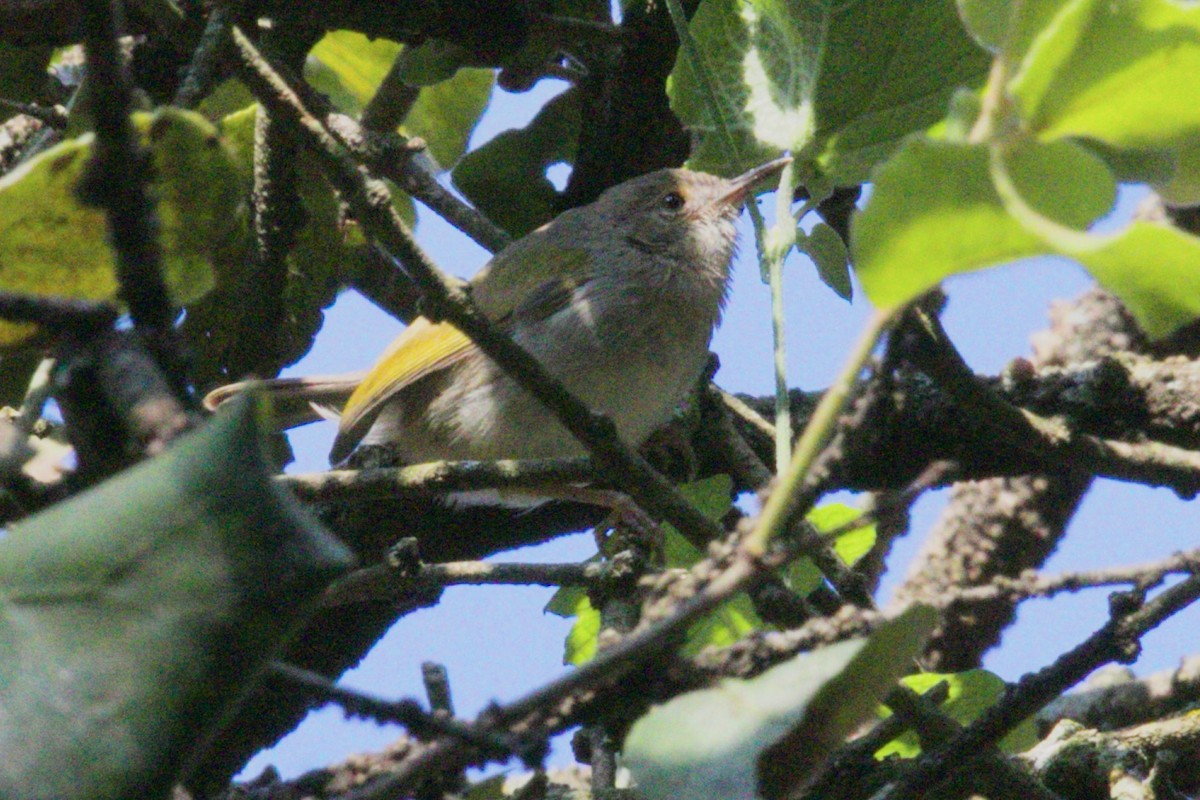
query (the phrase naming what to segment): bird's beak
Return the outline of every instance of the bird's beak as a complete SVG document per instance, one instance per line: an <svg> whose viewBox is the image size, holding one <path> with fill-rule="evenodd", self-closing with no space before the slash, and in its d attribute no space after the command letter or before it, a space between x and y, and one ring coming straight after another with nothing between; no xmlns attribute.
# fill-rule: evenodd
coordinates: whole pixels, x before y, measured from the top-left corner
<svg viewBox="0 0 1200 800"><path fill-rule="evenodd" d="M753 168L738 176L728 181L728 187L726 191L718 200L718 204L725 204L739 206L748 198L753 188L762 181L777 174L794 159L789 156L784 156Z"/></svg>

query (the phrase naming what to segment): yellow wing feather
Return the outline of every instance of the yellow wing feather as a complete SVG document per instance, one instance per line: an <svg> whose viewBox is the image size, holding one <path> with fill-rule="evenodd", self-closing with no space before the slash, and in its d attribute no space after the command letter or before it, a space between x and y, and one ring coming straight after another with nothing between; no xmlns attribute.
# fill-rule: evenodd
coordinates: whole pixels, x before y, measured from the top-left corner
<svg viewBox="0 0 1200 800"><path fill-rule="evenodd" d="M456 363L476 348L468 337L448 323L435 324L422 317L413 321L391 344L351 395L345 406L331 457L336 463L346 456L368 431L382 407L400 391L424 377ZM574 212L568 212L500 252L472 281L472 294L482 312L505 328L518 306L540 286L556 278L574 286L586 281L591 272L588 252L578 246L574 232Z"/></svg>
<svg viewBox="0 0 1200 800"><path fill-rule="evenodd" d="M335 453L347 454L366 431L379 409L400 390L428 375L453 364L472 351L474 345L466 335L448 323L435 324L420 316L410 324L391 344L351 395L343 410Z"/></svg>

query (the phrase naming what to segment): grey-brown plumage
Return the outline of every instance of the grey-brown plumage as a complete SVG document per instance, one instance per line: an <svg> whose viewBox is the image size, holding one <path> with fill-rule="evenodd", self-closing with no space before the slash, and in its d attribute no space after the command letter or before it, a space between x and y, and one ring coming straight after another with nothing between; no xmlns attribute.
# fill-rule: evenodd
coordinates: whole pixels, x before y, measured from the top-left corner
<svg viewBox="0 0 1200 800"><path fill-rule="evenodd" d="M666 420L696 381L706 361L709 342L724 305L736 236L734 223L752 186L782 165L773 164L732 180L680 169L657 171L608 189L594 204L568 211L503 251L472 281L473 297L484 311L592 409L610 416L624 441L636 446ZM403 332L365 379L346 406L330 460L342 460L360 442L390 444L404 461L554 457L582 454L583 448L545 409L452 326L419 320Z"/></svg>

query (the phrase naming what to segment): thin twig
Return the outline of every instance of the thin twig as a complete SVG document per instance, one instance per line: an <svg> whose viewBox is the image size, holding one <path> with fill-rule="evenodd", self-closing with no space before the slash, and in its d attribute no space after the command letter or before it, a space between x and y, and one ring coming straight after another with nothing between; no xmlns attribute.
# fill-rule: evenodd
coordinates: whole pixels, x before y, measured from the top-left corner
<svg viewBox="0 0 1200 800"><path fill-rule="evenodd" d="M287 487L300 498L309 501L359 500L377 496L390 497L487 489L532 489L581 482L594 482L597 477L587 458L563 458L565 459L474 461L457 462L443 461L397 468L379 468L359 470L332 470L314 473L300 473L277 476L277 482Z"/></svg>
<svg viewBox="0 0 1200 800"><path fill-rule="evenodd" d="M228 45L229 30L233 20L232 7L222 3L211 4L205 28L193 53L187 72L177 88L172 104L184 108L194 108L210 92L220 73L221 60Z"/></svg>
<svg viewBox="0 0 1200 800"><path fill-rule="evenodd" d="M498 252L512 242L512 238L479 211L461 200L438 181L436 165L426 152L424 142L417 138L407 138L394 131L371 131L349 116L335 113L323 97L300 84L295 88L303 103L318 119L324 119L328 128L355 157L375 174L392 181L408 194L425 205L490 252Z"/></svg>
<svg viewBox="0 0 1200 800"><path fill-rule="evenodd" d="M581 585L587 583L598 565L574 564L551 564L491 563L480 561L466 561L435 564L422 564L417 571L403 570L389 564L380 564L360 569L340 579L327 589L321 603L326 606L337 606L400 596L409 593L425 591L452 585L533 585L550 586Z"/></svg>
<svg viewBox="0 0 1200 800"><path fill-rule="evenodd" d="M969 368L935 317L918 311L928 347L914 347L910 357L982 425L1003 434L1003 443L1021 449L1042 460L1043 469L1073 472L1090 472L1100 476L1171 487L1182 497L1190 498L1200 492L1200 452L1156 442L1134 444L1071 431L1062 425L1010 404L979 380Z"/></svg>
<svg viewBox="0 0 1200 800"><path fill-rule="evenodd" d="M1019 601L1037 598L1049 598L1058 594L1096 588L1129 585L1144 589L1156 587L1170 574L1196 574L1200 569L1200 550L1191 550L1168 558L1136 565L1121 566L1109 569L1069 572L1058 575L1043 576L1030 569L1016 578L1000 575L993 577L984 585L941 589L936 597L921 599L939 607L945 607L962 602L975 603L999 600Z"/></svg>
<svg viewBox="0 0 1200 800"><path fill-rule="evenodd" d="M449 736L489 752L520 755L524 748L522 743L513 737L480 730L459 720L425 711L417 701L410 699L387 701L357 691L339 687L324 676L291 664L275 661L270 666L272 673L323 702L336 704L349 715L367 718L379 723L392 723L404 726L418 739L427 739L437 736Z"/></svg>

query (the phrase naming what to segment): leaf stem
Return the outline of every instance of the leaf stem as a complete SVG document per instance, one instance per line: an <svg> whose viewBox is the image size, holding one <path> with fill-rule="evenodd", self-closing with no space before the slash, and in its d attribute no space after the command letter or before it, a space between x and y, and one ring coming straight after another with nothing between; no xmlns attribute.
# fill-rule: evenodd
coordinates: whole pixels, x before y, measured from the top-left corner
<svg viewBox="0 0 1200 800"><path fill-rule="evenodd" d="M875 311L853 348L837 379L823 395L798 441L786 472L772 492L763 509L752 532L746 538L744 548L752 556L761 558L774 534L785 527L794 509L795 499L814 461L832 433L838 416L845 406L861 371L880 339L903 307Z"/></svg>
<svg viewBox="0 0 1200 800"><path fill-rule="evenodd" d="M791 208L796 186L796 172L794 163L789 163L782 171L776 197L776 221L763 248L760 242L759 255L766 268L771 298L775 393L775 472L791 461L792 429L786 363L786 344L782 278L784 260L796 241L796 220L792 215Z"/></svg>

